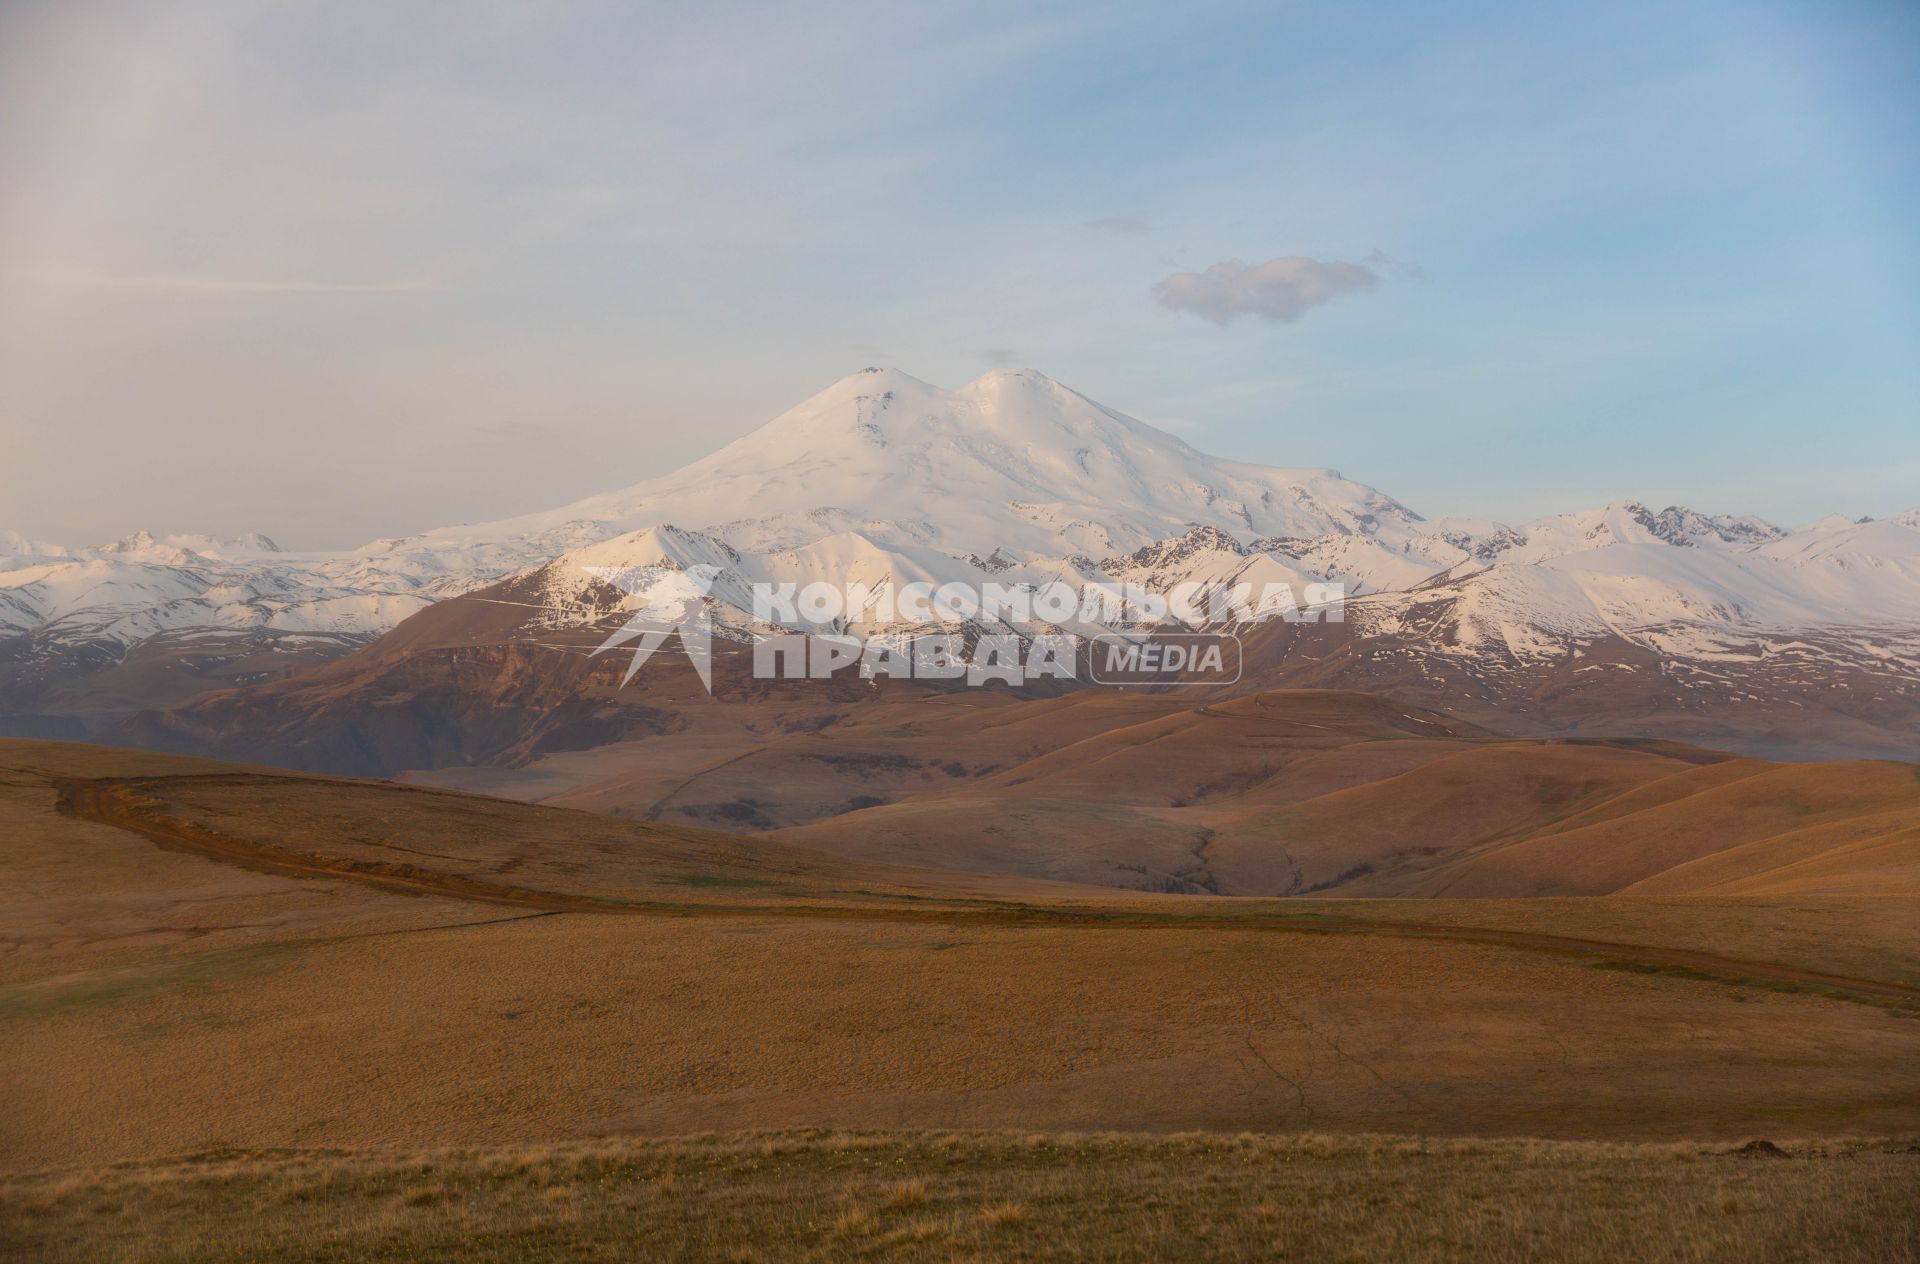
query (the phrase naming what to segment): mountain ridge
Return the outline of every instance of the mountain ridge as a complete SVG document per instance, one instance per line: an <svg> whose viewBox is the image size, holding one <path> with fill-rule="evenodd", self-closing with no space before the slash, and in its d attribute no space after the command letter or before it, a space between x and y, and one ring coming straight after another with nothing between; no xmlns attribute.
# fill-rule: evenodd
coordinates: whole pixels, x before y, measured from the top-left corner
<svg viewBox="0 0 1920 1264"><path fill-rule="evenodd" d="M1123 579L1152 587L1249 579L1345 584L1354 628L1411 658L1464 664L1482 681L1503 664L1571 661L1613 639L1692 670L1808 653L1908 692L1920 674L1920 508L1885 520L1830 518L1789 531L1758 519L1626 501L1513 526L1477 519L1428 520L1388 495L1326 469L1266 467L1218 458L1030 370L998 371L949 391L892 369L870 369L839 380L755 430L676 472L539 513L380 540L343 554L283 552L267 537L158 536L142 531L93 550L42 544L0 531L0 713L107 716L126 699L89 699L90 683L148 649L185 640L199 647L194 672L162 670L156 704L260 679L283 647L293 665L370 644L425 608L515 577L543 573L546 626L605 615L604 602L582 600L581 566L716 564L721 607L738 611L751 580L1043 582Z"/></svg>

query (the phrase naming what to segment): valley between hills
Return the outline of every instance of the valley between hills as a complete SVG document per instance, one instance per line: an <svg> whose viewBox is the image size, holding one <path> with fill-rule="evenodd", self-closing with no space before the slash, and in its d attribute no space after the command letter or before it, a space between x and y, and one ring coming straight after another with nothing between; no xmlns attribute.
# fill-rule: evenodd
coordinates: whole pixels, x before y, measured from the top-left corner
<svg viewBox="0 0 1920 1264"><path fill-rule="evenodd" d="M546 514L297 560L261 541L136 541L77 554L21 544L1 572L0 708L16 712L0 760L0 1253L42 1259L629 1259L1049 1258L1766 1259L1912 1257L1920 1190L1920 769L1912 760L1915 519L1779 527L1629 504L1527 524L1434 523L1339 475L1221 463L1033 374L996 374L953 393L886 372L855 376L682 474ZM1346 576L1348 621L1243 627L1247 673L1228 688L946 687L920 680L757 680L740 595L749 579L1052 575L1147 583ZM671 653L627 679L622 655L596 653L634 608L595 566L716 573L713 690ZM926 522L907 518L901 479L958 450L981 497L949 491ZM791 470L838 471L826 492ZM1131 509L1111 489L1159 488ZM719 521L758 497L763 518Z"/></svg>
<svg viewBox="0 0 1920 1264"><path fill-rule="evenodd" d="M0 0L0 1264L1920 1264L1920 1L1666 5L393 3L389 0Z"/></svg>
<svg viewBox="0 0 1920 1264"><path fill-rule="evenodd" d="M1645 1259L1652 1225L1747 1207L1709 1239L1748 1258L1773 1258L1788 1215L1863 1258L1885 1258L1914 1221L1911 1139L1920 1132L1920 775L1900 764L1776 765L1673 744L1517 741L1376 696L1306 691L1181 707L1160 696L1090 690L1055 698L867 703L842 720L611 784L588 766L534 772L559 799L655 795L655 820L434 788L59 742L0 742L0 865L6 872L0 990L0 1233L43 1258L201 1256L230 1196L302 1207L225 1238L234 1258L309 1258L316 1232L343 1258L404 1244L422 1258L459 1258L477 1234L499 1232L521 1259L547 1234L613 1259L640 1234L692 1257L752 1256L782 1233L813 1259L856 1253L938 1259L1062 1246L1104 1190L1132 1187L1179 1219L1219 1222L1218 1259L1278 1241L1376 1245L1406 1258L1465 1259L1522 1226L1596 1215L1591 1189L1647 1186L1634 1227L1593 1231ZM1361 1230L1331 1211L1278 1226L1261 1206L1436 1154L1403 1218ZM756 834L717 829L703 804L771 800L802 776L821 782L811 821ZM1507 1207L1505 1227L1461 1220L1437 1201L1445 1191ZM706 1190L707 1236L676 1209L674 1189ZM1126 1250L1172 1249L1171 1228L1139 1224ZM860 786L892 796L887 805L829 811ZM1260 853L1239 821L1297 843ZM1521 1204L1502 1195L1525 1170L1539 1183ZM991 745L1007 766L974 769Z"/></svg>
<svg viewBox="0 0 1920 1264"><path fill-rule="evenodd" d="M444 1140L795 1125L1298 1127L1631 1137L1914 1127L1912 1006L1920 1002L1920 771L1890 762L1778 765L1670 743L1514 740L1373 695L1285 690L1212 704L1109 689L1029 701L988 692L842 706L838 721L702 733L695 718L662 739L679 764L642 741L553 758L522 773L474 769L488 795L59 743L7 742L9 1030L35 1089L8 1117L48 1119L9 1138L13 1162L122 1159L218 1142ZM336 1048L391 1045L417 1057L478 1059L441 1091L477 1092L507 1112L438 1119L432 1101L391 1097L412 1074L334 1062ZM1771 1057L1835 1033L1834 1022L1880 1032L1828 1087L1784 1116L1763 1090ZM1722 1017L1759 1041L1741 1076L1681 1109L1691 1054ZM284 1023L313 1034L306 1070L271 1072L273 1109L221 1087L270 1048L308 1048ZM859 997L900 994L915 1009L877 1049ZM171 1091L204 1081L165 1112L129 1110L161 1066ZM1144 1115L1121 1103L1175 1065L1190 1071ZM430 990L463 960L474 966L448 1013ZM685 1034L699 1027L730 1051L714 1075ZM141 1068L118 1107L97 1089L115 1066ZM775 802L798 823L741 820ZM499 798L517 777L547 804ZM324 1113L305 1086L338 1082ZM49 1070L81 1096L50 1094Z"/></svg>

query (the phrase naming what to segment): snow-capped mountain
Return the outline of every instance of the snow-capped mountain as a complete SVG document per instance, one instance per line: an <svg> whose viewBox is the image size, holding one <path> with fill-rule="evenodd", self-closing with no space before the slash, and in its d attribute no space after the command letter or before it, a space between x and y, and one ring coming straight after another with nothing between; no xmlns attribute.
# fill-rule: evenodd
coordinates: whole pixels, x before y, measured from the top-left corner
<svg viewBox="0 0 1920 1264"><path fill-rule="evenodd" d="M1232 538L1316 553L1303 565L1274 552L1275 566L1336 575L1361 591L1395 586L1461 559L1470 524L1437 530L1380 492L1324 470L1283 470L1219 460L1032 372L993 373L957 390L943 390L893 370L868 370L841 380L758 430L672 475L539 514L376 541L345 554L286 553L259 535L225 539L138 533L104 546L72 549L0 534L0 639L11 644L0 710L42 710L46 690L120 661L157 636L331 638L339 649L373 639L424 606L587 549L614 565L628 536L641 565L665 537L638 535L654 528L693 532L729 551L735 579L932 580L1047 578L1098 573L1094 560L1122 556L1202 526Z"/></svg>
<svg viewBox="0 0 1920 1264"><path fill-rule="evenodd" d="M1497 640L1514 654L1526 652L1515 637L1542 643L1548 653L1570 640L1617 635L1675 652L1674 629L1740 634L1836 627L1920 627L1920 530L1896 520L1859 522L1827 519L1787 532L1755 519L1710 518L1676 507L1656 514L1634 502L1620 502L1595 511L1546 518L1512 532L1499 551L1456 564L1419 584L1417 605L1451 599L1455 610L1439 649L1469 653ZM1384 617L1417 603L1389 593L1360 604Z"/></svg>
<svg viewBox="0 0 1920 1264"><path fill-rule="evenodd" d="M0 632L54 634L133 646L160 632L195 628L376 635L427 604L430 597L393 582L361 583L343 574L336 559L323 555L287 555L262 534L228 539L190 536L157 537L142 531L103 546L71 549L28 542L15 535L0 536Z"/></svg>
<svg viewBox="0 0 1920 1264"><path fill-rule="evenodd" d="M432 593L381 575L366 583L327 555L285 555L264 535L223 538L154 535L143 531L102 546L76 549L33 542L0 533L0 731L78 736L94 723L130 709L166 705L211 688L265 678L280 670L340 655L375 639L432 602Z"/></svg>
<svg viewBox="0 0 1920 1264"><path fill-rule="evenodd" d="M537 514L380 541L341 555L283 553L269 539L137 535L97 548L68 548L0 533L0 711L86 711L79 682L162 639L242 638L254 649L327 639L330 653L372 640L425 606L523 574L548 621L599 617L591 567L712 565L722 622L752 632L746 586L757 580L881 584L1112 579L1164 589L1178 582L1339 582L1348 586L1351 626L1410 657L1470 663L1482 678L1497 665L1572 660L1611 640L1672 662L1727 664L1818 647L1820 655L1879 672L1905 690L1920 672L1920 509L1877 523L1828 518L1790 532L1759 520L1624 502L1511 527L1485 520L1428 521L1387 495L1328 470L1272 468L1219 459L1030 371L993 373L949 391L892 370L868 370L845 378L739 440L672 474ZM216 673L198 686L236 682Z"/></svg>
<svg viewBox="0 0 1920 1264"><path fill-rule="evenodd" d="M1203 525L1245 540L1360 540L1344 576L1358 587L1383 588L1373 569L1397 579L1410 569L1423 576L1464 556L1439 530L1388 496L1329 470L1271 468L1211 458L1172 435L1104 407L1031 370L995 372L954 391L938 388L893 369L869 369L839 381L766 425L671 475L542 513L492 523L447 528L384 544L390 556L435 557L453 571L530 556L541 559L662 523L697 530L738 550L760 554L790 553L839 536L887 551L932 550L943 555L1042 565L1127 553Z"/></svg>

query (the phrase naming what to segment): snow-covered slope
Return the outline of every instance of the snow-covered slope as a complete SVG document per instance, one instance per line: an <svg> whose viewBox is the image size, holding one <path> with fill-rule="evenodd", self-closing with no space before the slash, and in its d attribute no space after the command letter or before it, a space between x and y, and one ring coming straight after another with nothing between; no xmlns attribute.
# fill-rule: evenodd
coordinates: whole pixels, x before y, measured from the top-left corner
<svg viewBox="0 0 1920 1264"><path fill-rule="evenodd" d="M1400 585L1465 558L1462 532L1439 530L1380 492L1321 469L1282 470L1219 460L1032 372L995 372L957 390L943 390L893 370L868 370L843 379L758 430L672 475L542 513L379 541L342 555L287 554L263 536L220 539L139 533L105 546L67 549L0 533L0 631L94 639L130 646L161 630L200 626L377 634L424 604L656 526L698 531L722 546L757 556L752 577L842 582L867 577L966 579L1014 568L1039 580L1088 572L1093 559L1119 557L1201 527L1273 549L1319 550L1304 567L1276 551L1276 565L1343 579L1359 591ZM659 543L635 535L639 557Z"/></svg>
<svg viewBox="0 0 1920 1264"><path fill-rule="evenodd" d="M1656 514L1631 501L1594 511L1552 517L1521 527L1493 557L1462 562L1409 594L1383 594L1358 603L1378 628L1402 629L1405 612L1420 606L1434 650L1467 655L1494 648L1517 656L1565 654L1576 643L1614 636L1675 656L1724 657L1733 641L1751 648L1753 633L1839 628L1920 628L1920 529L1897 520L1859 522L1829 518L1786 532L1754 519L1709 518L1675 507ZM1436 604L1450 607L1437 623L1432 616Z"/></svg>
<svg viewBox="0 0 1920 1264"><path fill-rule="evenodd" d="M1366 539L1377 547L1348 577L1355 585L1379 587L1366 567L1383 566L1397 578L1411 566L1424 576L1464 555L1391 497L1328 470L1271 468L1221 460L1030 371L991 373L957 390L943 390L892 369L870 369L841 380L755 431L673 474L543 513L493 523L447 528L391 544L391 552L444 557L455 568L519 552L547 559L579 546L662 523L699 530L738 549L762 554L796 550L836 535L860 536L884 549L918 549L1027 563L1121 555L1203 525L1249 540Z"/></svg>
<svg viewBox="0 0 1920 1264"><path fill-rule="evenodd" d="M360 583L337 577L338 561L330 557L281 554L264 535L228 540L174 536L162 540L141 532L97 548L57 549L45 545L0 554L0 633L37 633L134 645L162 631L192 628L246 629L374 635L428 604L429 598L393 582Z"/></svg>
<svg viewBox="0 0 1920 1264"><path fill-rule="evenodd" d="M1403 640L1413 652L1500 659L1553 658L1612 637L1675 659L1717 660L1757 652L1756 632L1778 641L1810 634L1896 673L1920 670L1900 648L1920 626L1920 509L1877 523L1828 518L1788 532L1752 517L1717 517L1625 501L1510 528L1487 520L1427 521L1390 497L1329 470L1272 468L1218 459L1030 371L992 373L954 391L891 370L868 370L843 379L741 439L672 474L538 514L378 541L346 554L286 554L262 535L223 539L139 533L103 547L70 549L0 532L0 637L32 642L14 661L81 645L115 658L160 635L194 631L372 638L426 605L514 575L537 573L551 619L585 607L588 567L713 565L720 573L712 594L724 608L745 610L752 581L1043 583L1054 578L1126 580L1162 589L1181 582L1342 581L1352 593L1355 630Z"/></svg>

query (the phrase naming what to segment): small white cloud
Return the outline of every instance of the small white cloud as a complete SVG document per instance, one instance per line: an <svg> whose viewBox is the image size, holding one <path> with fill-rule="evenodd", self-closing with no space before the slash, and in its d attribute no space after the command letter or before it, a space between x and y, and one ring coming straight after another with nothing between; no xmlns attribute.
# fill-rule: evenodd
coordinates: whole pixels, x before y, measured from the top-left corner
<svg viewBox="0 0 1920 1264"><path fill-rule="evenodd" d="M1243 316L1256 316L1280 323L1294 322L1311 309L1343 295L1371 290L1379 283L1379 274L1362 264L1339 261L1322 261L1300 256L1281 256L1254 266L1237 259L1216 263L1202 272L1176 272L1154 285L1152 293L1163 307L1190 312L1223 327Z"/></svg>

